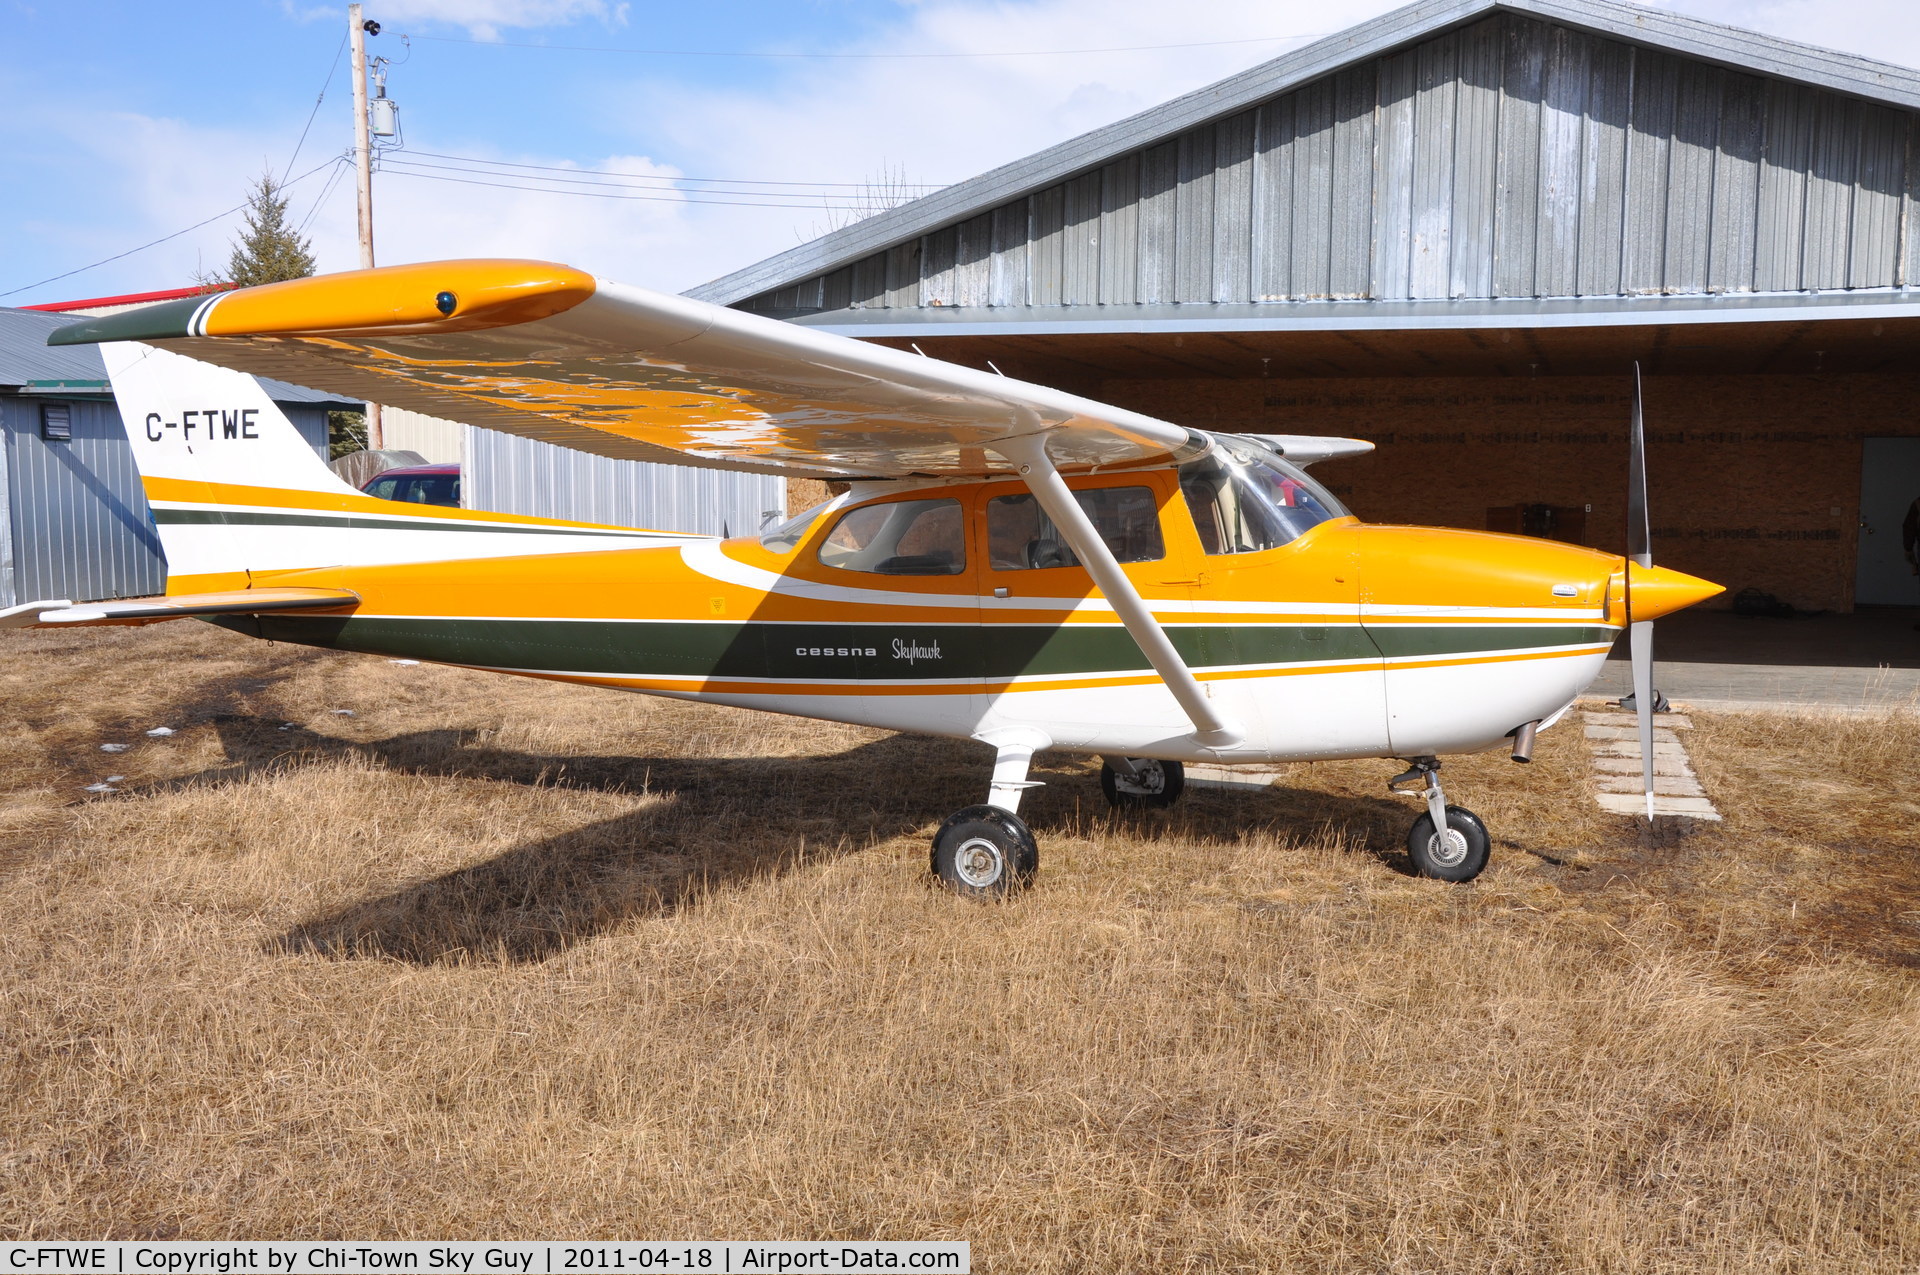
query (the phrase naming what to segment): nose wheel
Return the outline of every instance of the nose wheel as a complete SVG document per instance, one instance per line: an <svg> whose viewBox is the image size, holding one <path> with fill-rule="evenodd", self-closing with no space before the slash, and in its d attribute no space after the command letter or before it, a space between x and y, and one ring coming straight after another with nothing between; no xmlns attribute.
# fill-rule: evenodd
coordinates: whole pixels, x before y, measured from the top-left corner
<svg viewBox="0 0 1920 1275"><path fill-rule="evenodd" d="M1410 769L1388 783L1391 792L1423 796L1428 810L1415 821L1408 835L1408 852L1417 875L1457 883L1473 880L1485 869L1490 853L1490 837L1478 816L1463 807L1447 805L1437 774L1440 764L1433 756L1414 759Z"/></svg>

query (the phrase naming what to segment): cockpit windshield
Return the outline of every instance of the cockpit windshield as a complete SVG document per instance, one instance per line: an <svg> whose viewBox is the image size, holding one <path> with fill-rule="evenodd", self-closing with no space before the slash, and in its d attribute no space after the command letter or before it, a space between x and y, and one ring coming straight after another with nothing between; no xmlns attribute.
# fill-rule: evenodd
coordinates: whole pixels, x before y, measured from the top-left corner
<svg viewBox="0 0 1920 1275"><path fill-rule="evenodd" d="M1322 521L1347 516L1348 512L1327 490L1277 454L1245 440L1216 437L1209 454L1179 467L1179 483L1207 555L1257 552L1288 544Z"/></svg>

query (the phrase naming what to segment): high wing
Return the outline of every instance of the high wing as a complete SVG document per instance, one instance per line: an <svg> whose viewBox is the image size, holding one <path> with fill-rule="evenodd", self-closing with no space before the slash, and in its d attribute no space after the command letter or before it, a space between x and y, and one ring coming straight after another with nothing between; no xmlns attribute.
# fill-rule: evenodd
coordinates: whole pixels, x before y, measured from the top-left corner
<svg viewBox="0 0 1920 1275"><path fill-rule="evenodd" d="M223 366L525 436L604 456L813 477L959 476L1009 472L1014 467L994 443L1045 433L1052 462L1065 469L1156 461L1192 445L1185 428L1053 389L681 297L612 283L561 265L527 260L462 260L345 272L196 297L79 322L54 332L51 345L138 340Z"/></svg>

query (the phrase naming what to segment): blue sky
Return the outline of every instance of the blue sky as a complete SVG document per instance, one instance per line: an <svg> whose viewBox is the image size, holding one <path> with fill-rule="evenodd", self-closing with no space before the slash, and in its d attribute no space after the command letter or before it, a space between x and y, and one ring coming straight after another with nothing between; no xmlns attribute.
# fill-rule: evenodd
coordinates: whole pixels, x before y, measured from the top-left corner
<svg viewBox="0 0 1920 1275"><path fill-rule="evenodd" d="M521 255L558 259L631 283L678 291L792 246L852 216L866 186L959 180L1211 81L1395 6L1392 0L707 0L698 3L597 0L369 0L367 14L383 23L368 52L389 58L388 93L400 104L405 146L387 153L376 179L377 246L382 264L464 255ZM290 203L325 271L356 266L351 172L330 183L352 138L346 56L327 78L346 27L345 4L252 0L191 4L89 0L0 0L0 156L8 176L0 216L0 304L23 304L184 286L224 265L239 218L223 217L262 170L295 176ZM1666 0L1683 12L1920 66L1920 5L1910 0ZM94 264L210 218L212 223L105 264Z"/></svg>

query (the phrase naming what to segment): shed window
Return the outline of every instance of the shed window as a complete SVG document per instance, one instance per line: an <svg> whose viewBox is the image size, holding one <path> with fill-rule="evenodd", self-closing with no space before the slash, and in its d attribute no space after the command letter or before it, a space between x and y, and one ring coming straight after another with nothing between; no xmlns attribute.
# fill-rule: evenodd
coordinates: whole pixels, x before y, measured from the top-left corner
<svg viewBox="0 0 1920 1275"><path fill-rule="evenodd" d="M63 441L71 441L71 417L69 404L41 404L41 437L48 440Z"/></svg>

